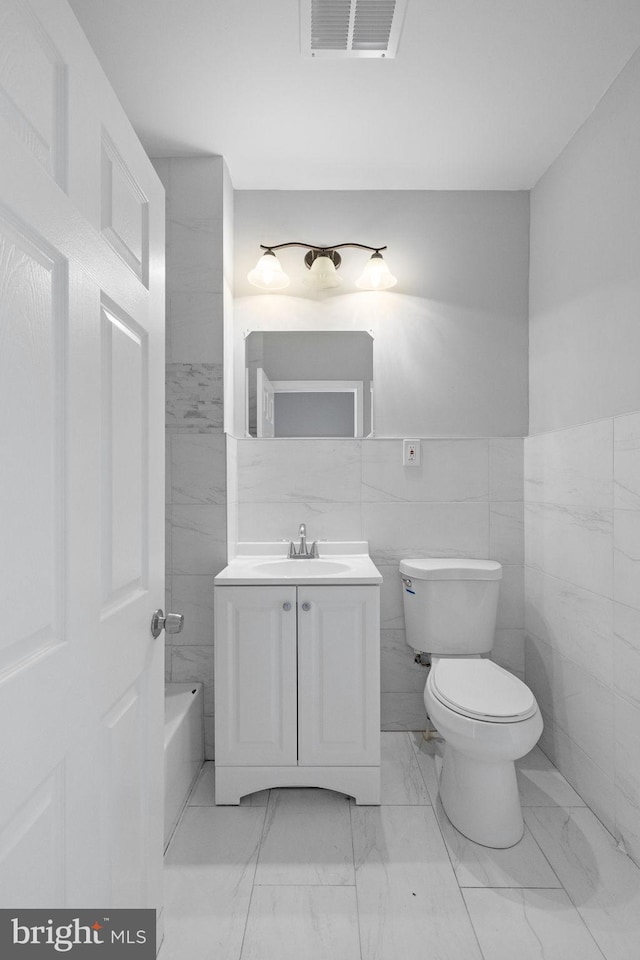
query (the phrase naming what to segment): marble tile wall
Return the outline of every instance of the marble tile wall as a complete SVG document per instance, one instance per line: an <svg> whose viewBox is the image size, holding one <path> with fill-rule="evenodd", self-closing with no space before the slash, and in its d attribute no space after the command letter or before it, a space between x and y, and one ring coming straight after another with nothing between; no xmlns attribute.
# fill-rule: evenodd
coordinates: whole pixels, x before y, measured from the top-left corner
<svg viewBox="0 0 640 960"><path fill-rule="evenodd" d="M213 578L226 563L227 540L226 519L226 443L223 428L223 322L225 295L223 231L224 219L224 164L221 157L162 159L153 161L167 193L166 462L167 545L166 550L166 608L185 614L185 626L181 634L166 637L166 676L172 681L203 681L205 693L205 742L207 759L213 758Z"/></svg>
<svg viewBox="0 0 640 960"><path fill-rule="evenodd" d="M544 715L545 725L541 746L611 832L618 838L635 861L640 863L640 412L530 437L525 440L524 472L526 564L526 605L525 680L533 689Z"/></svg>
<svg viewBox="0 0 640 960"><path fill-rule="evenodd" d="M426 676L425 669L414 663L412 651L406 646L398 564L403 557L458 556L494 558L504 564L494 655L495 660L522 677L524 669L522 439L518 438L473 439L422 439L422 466L408 468L402 466L402 441L397 439L331 440L237 440L237 519L239 540L296 539L299 523L305 522L311 539L367 539L371 554L384 579L381 596L382 659L382 725L385 730L422 729L426 720L422 697Z"/></svg>

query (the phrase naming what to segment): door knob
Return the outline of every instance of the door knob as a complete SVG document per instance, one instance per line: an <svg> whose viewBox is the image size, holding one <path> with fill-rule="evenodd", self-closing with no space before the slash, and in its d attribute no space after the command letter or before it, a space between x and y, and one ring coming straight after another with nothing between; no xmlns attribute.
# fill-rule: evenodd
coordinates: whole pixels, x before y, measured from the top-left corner
<svg viewBox="0 0 640 960"><path fill-rule="evenodd" d="M152 616L151 623L151 633L154 638L158 637L163 629L170 634L176 634L182 631L184 623L184 614L169 613L165 615L160 607Z"/></svg>

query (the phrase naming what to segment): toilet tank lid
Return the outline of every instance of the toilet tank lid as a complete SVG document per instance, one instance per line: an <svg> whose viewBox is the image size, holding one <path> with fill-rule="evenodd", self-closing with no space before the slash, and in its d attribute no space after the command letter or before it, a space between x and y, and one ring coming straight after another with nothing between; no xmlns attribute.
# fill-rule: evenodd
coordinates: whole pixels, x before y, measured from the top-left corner
<svg viewBox="0 0 640 960"><path fill-rule="evenodd" d="M430 558L426 559L403 559L400 563L400 573L419 579L429 580L434 579L485 580L498 580L502 578L502 567L500 563L489 560L460 558Z"/></svg>

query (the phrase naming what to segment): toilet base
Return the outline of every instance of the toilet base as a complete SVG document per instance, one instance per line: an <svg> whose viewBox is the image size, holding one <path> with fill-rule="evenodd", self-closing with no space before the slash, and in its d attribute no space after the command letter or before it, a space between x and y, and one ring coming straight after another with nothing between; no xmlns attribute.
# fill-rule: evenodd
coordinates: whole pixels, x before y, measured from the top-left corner
<svg viewBox="0 0 640 960"><path fill-rule="evenodd" d="M514 761L510 760L494 762L480 761L458 751L445 741L444 759L439 788L440 797L444 810L452 824L467 838L482 845L495 848L505 848L515 845L523 837L524 827Z"/></svg>

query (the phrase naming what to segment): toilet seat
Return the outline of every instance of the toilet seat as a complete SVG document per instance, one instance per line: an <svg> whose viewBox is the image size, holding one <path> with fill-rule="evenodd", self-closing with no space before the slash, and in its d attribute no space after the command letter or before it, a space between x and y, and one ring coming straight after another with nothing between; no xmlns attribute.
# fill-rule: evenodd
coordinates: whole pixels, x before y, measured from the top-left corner
<svg viewBox="0 0 640 960"><path fill-rule="evenodd" d="M444 706L465 717L496 723L512 723L527 719L536 713L537 705L531 690L519 679L488 659L444 658L433 666L429 677L432 693Z"/></svg>

